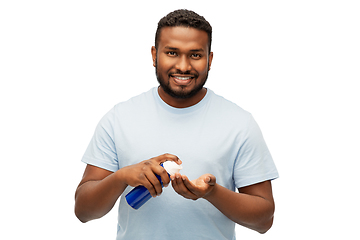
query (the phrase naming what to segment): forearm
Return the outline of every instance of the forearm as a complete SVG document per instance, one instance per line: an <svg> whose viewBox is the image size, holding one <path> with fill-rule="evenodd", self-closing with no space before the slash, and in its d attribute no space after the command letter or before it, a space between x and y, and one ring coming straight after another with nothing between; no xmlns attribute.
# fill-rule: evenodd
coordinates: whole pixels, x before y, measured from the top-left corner
<svg viewBox="0 0 360 240"><path fill-rule="evenodd" d="M204 198L214 205L214 206L230 219L235 222L241 225L259 232L264 233L269 230L272 224L273 220L274 209L274 205L273 201L268 200L264 198L257 196L234 192L217 184L216 184L212 192L207 195Z"/></svg>
<svg viewBox="0 0 360 240"><path fill-rule="evenodd" d="M77 190L75 196L75 213L81 222L86 222L95 219L100 218L108 213L112 208L118 199L125 189L127 185L119 178L119 174L114 173L101 180L93 181L88 181L80 185Z"/></svg>

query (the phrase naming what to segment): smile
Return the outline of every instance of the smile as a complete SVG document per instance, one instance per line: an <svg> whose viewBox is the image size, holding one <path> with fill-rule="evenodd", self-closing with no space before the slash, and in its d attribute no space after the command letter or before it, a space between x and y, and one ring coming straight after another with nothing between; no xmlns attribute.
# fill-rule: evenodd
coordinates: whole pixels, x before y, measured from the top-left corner
<svg viewBox="0 0 360 240"><path fill-rule="evenodd" d="M193 77L188 76L190 77L174 77L180 80L188 80L192 78Z"/></svg>
<svg viewBox="0 0 360 240"><path fill-rule="evenodd" d="M181 76L171 75L171 77L177 86L178 85L187 85L191 83L194 78L193 76Z"/></svg>

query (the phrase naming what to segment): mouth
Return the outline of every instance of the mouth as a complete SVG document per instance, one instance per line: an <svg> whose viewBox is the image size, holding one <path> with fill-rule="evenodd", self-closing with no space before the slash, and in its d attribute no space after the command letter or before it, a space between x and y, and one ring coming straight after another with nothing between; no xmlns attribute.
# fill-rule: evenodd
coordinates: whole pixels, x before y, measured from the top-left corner
<svg viewBox="0 0 360 240"><path fill-rule="evenodd" d="M170 75L170 76L174 81L177 85L188 85L194 78L195 80L195 76L189 75Z"/></svg>

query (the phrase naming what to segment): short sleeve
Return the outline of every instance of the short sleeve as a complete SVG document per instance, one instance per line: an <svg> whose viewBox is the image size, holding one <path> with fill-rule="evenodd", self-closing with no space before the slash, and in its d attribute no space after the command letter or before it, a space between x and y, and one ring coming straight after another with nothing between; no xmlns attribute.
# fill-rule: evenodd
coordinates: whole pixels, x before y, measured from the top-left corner
<svg viewBox="0 0 360 240"><path fill-rule="evenodd" d="M82 162L91 165L108 170L109 171L116 172L119 168L114 138L114 108L103 117L97 126L94 134L88 146L82 159Z"/></svg>
<svg viewBox="0 0 360 240"><path fill-rule="evenodd" d="M259 127L252 116L253 115L249 115L248 126L245 131L240 148L235 161L234 170L233 175L236 187L239 188L251 185L265 181L275 179L279 177L278 172L271 155L265 142L263 136Z"/></svg>

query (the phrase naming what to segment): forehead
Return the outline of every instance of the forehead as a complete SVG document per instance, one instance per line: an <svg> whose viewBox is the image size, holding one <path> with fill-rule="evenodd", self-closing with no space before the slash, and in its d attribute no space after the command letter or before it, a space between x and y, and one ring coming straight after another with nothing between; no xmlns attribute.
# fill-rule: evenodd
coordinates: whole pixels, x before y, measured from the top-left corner
<svg viewBox="0 0 360 240"><path fill-rule="evenodd" d="M183 50L201 49L206 50L208 49L208 34L204 31L189 27L184 27L178 26L180 27L164 27L161 31L159 41L159 48L169 47L176 48Z"/></svg>

